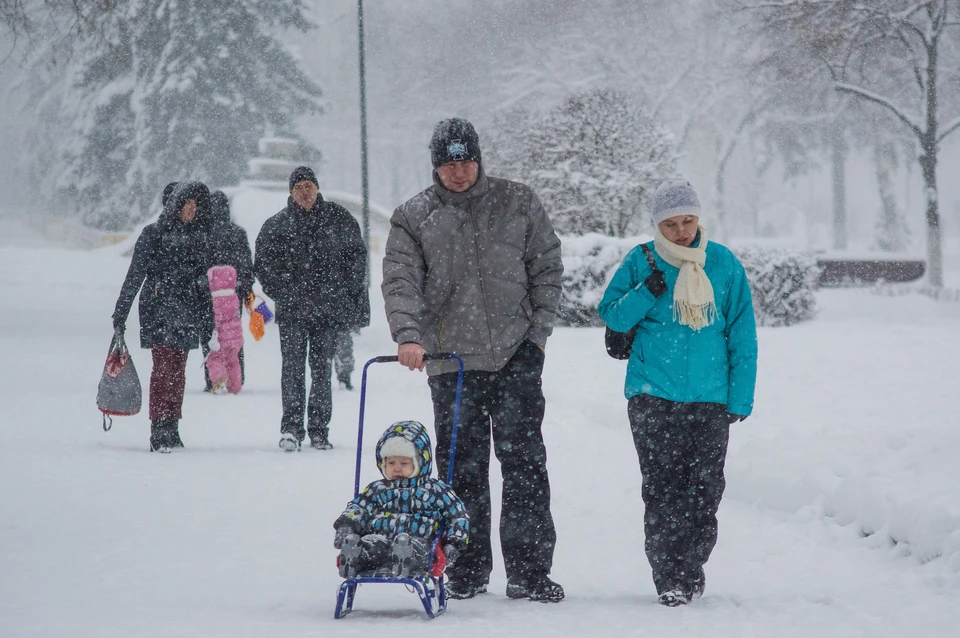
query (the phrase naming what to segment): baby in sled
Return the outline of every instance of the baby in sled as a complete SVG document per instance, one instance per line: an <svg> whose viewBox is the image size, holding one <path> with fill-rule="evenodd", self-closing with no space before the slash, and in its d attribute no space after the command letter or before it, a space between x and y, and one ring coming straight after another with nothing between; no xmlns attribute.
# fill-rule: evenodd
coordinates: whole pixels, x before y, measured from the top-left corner
<svg viewBox="0 0 960 638"><path fill-rule="evenodd" d="M455 561L468 541L469 519L465 506L446 483L431 477L432 463L431 441L425 428L416 421L402 421L391 425L384 433L376 446L376 462L384 478L371 483L354 498L333 524L336 531L334 547L341 550L338 562L341 577L347 578L366 573L406 578L426 572L430 568L433 543L442 525L440 544L448 567Z"/></svg>

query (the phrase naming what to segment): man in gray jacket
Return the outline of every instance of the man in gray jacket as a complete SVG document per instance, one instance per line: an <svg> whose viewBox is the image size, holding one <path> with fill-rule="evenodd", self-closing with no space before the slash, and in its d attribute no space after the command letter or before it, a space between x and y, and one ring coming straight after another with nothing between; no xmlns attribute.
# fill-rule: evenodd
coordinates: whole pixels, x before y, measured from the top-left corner
<svg viewBox="0 0 960 638"><path fill-rule="evenodd" d="M563 600L563 589L549 578L556 537L550 506L550 490L541 429L545 406L541 383L545 347L560 299L562 270L560 241L536 195L525 185L487 176L483 171L477 132L468 121L456 118L438 122L430 144L434 184L402 205L393 214L383 262L382 290L390 329L398 347L398 360L412 370L428 370L438 436L436 456L441 477L447 474L457 377L454 360L423 362L424 352L455 352L464 359L465 372L453 487L466 505L471 519L471 542L452 567L447 592L451 598L469 598L486 591L492 566L489 470L491 437L503 478L500 532L509 597L551 602Z"/></svg>

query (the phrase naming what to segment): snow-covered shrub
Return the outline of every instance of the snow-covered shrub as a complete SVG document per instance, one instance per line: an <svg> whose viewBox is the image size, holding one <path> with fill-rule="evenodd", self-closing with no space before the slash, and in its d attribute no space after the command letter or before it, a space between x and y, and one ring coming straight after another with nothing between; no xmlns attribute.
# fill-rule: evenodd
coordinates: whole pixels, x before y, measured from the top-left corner
<svg viewBox="0 0 960 638"><path fill-rule="evenodd" d="M572 96L546 113L521 108L500 114L491 130L489 152L485 149L484 161L491 174L528 183L541 198L558 232L569 235L599 234L621 237L641 232L647 220L642 213L648 210L649 199L661 181L676 174L677 157L671 135L650 117L641 97L604 88Z"/></svg>
<svg viewBox="0 0 960 638"><path fill-rule="evenodd" d="M787 326L811 319L817 314L815 292L820 271L812 253L791 251L783 248L738 247L734 251L743 264L750 284L757 323L761 326ZM564 269L562 294L558 315L558 326L602 326L597 307L608 283L628 252L641 243L649 241L649 237L614 238L595 233L582 236L562 236Z"/></svg>
<svg viewBox="0 0 960 638"><path fill-rule="evenodd" d="M558 315L558 324L565 326L603 326L602 322L597 313L597 307L608 283L628 252L641 243L649 241L650 237L614 238L596 233L591 233L583 236L565 236L561 237L564 268L562 294Z"/></svg>
<svg viewBox="0 0 960 638"><path fill-rule="evenodd" d="M744 266L750 285L757 323L761 326L787 326L811 319L817 314L815 294L820 271L813 253L791 251L781 248L737 247L734 251Z"/></svg>

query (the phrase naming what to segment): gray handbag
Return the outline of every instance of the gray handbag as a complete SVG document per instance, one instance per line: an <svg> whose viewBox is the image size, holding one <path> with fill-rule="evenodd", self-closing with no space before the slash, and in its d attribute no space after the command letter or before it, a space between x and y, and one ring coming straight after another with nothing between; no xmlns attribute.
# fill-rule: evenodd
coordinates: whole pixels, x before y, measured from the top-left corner
<svg viewBox="0 0 960 638"><path fill-rule="evenodd" d="M103 414L103 431L109 431L112 426L112 416L131 416L139 413L142 402L142 393L140 381L134 364L124 340L122 332L116 332L112 340L99 385L97 399L97 406Z"/></svg>

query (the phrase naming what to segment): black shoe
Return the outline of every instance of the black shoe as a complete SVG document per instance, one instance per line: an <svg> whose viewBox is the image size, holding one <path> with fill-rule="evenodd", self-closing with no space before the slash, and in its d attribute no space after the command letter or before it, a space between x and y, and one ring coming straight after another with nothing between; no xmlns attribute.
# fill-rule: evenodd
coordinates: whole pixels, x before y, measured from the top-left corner
<svg viewBox="0 0 960 638"><path fill-rule="evenodd" d="M506 590L507 597L513 599L526 599L545 603L562 601L565 596L564 589L559 585L545 575L526 578L515 577L508 579Z"/></svg>
<svg viewBox="0 0 960 638"><path fill-rule="evenodd" d="M688 589L687 594L688 600L698 599L698 598L702 597L705 587L705 574L702 566L698 571L697 577L693 581Z"/></svg>
<svg viewBox="0 0 960 638"><path fill-rule="evenodd" d="M174 418L165 418L151 422L150 452L169 453L175 448L183 448L184 446L178 432L178 419Z"/></svg>
<svg viewBox="0 0 960 638"><path fill-rule="evenodd" d="M349 379L339 379L339 383L342 388L348 391L353 391L354 387Z"/></svg>
<svg viewBox="0 0 960 638"><path fill-rule="evenodd" d="M658 598L659 604L669 607L676 607L688 604L691 600L690 595L677 588L671 588L661 593Z"/></svg>
<svg viewBox="0 0 960 638"><path fill-rule="evenodd" d="M183 448L184 445L180 437L178 428L179 426L179 420L175 418L170 418L165 420L165 424L169 446L173 448Z"/></svg>
<svg viewBox="0 0 960 638"><path fill-rule="evenodd" d="M472 583L467 581L456 579L451 579L446 583L445 588L447 598L460 600L472 598L479 594L483 594L487 592L487 583Z"/></svg>
<svg viewBox="0 0 960 638"><path fill-rule="evenodd" d="M310 447L319 450L329 450L333 448L333 446L329 441L327 428L310 434Z"/></svg>

